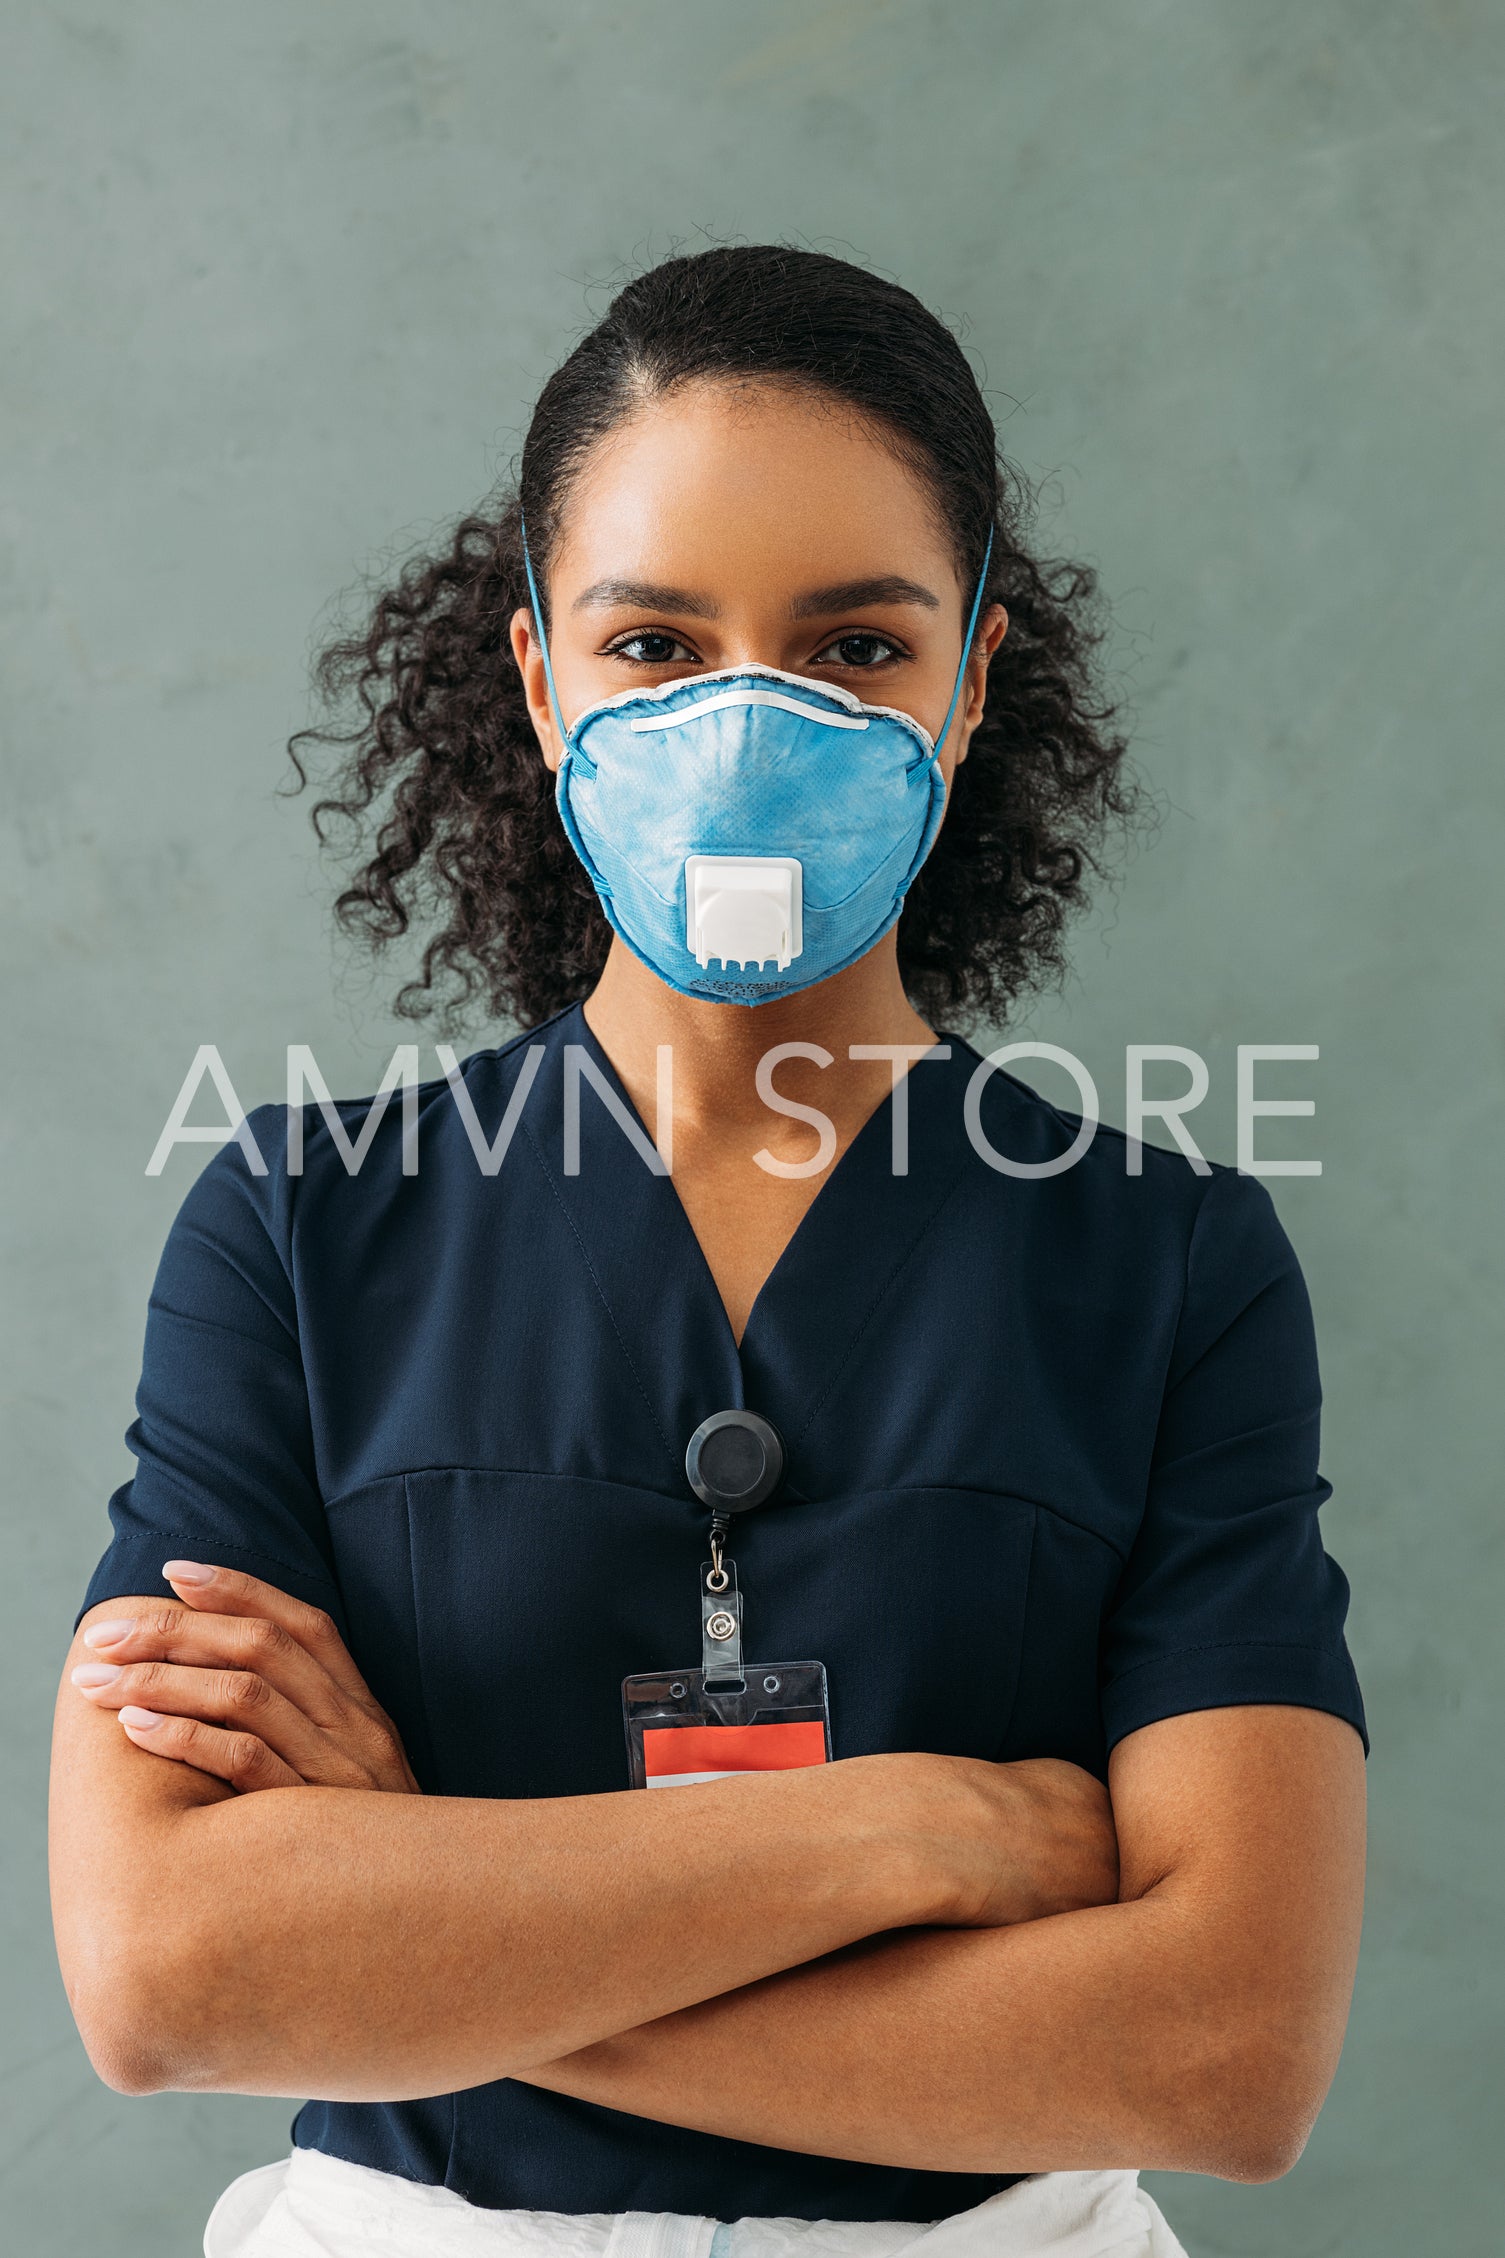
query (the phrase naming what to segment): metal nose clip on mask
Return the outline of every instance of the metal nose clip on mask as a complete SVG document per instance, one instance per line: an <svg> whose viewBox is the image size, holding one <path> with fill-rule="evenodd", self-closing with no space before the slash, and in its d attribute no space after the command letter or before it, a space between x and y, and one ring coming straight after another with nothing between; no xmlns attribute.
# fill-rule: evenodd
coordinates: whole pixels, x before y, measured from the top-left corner
<svg viewBox="0 0 1505 2258"><path fill-rule="evenodd" d="M561 820L616 934L658 977L680 994L751 1005L815 985L859 959L892 927L942 822L946 788L938 755L956 713L986 583L991 537L969 617L951 699L938 739L896 708L866 704L841 688L757 664L724 669L617 695L589 707L565 727L524 528L524 562L553 714L565 749L555 784Z"/></svg>

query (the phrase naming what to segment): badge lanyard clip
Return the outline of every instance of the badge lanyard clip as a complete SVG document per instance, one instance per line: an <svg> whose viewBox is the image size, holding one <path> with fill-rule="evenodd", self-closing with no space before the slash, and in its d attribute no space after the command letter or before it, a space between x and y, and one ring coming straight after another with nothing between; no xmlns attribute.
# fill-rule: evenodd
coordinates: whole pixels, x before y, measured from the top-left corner
<svg viewBox="0 0 1505 2258"><path fill-rule="evenodd" d="M740 1773L794 1768L831 1761L829 1706L823 1665L816 1661L754 1665L750 1687L743 1651L743 1601L735 1564L725 1551L732 1519L767 1502L783 1479L784 1453L777 1431L757 1414L738 1410L715 1414L697 1429L686 1452L686 1476L699 1499L711 1508L710 1555L699 1572L702 1642L700 1669L638 1674L623 1681L623 1705L631 1782L636 1788L704 1782Z"/></svg>
<svg viewBox="0 0 1505 2258"><path fill-rule="evenodd" d="M742 1596L737 1583L735 1565L726 1562L713 1531L712 1560L702 1565L701 1580L702 1644L702 1680L707 1690L745 1691L742 1650Z"/></svg>
<svg viewBox="0 0 1505 2258"><path fill-rule="evenodd" d="M696 1430L686 1451L686 1476L699 1498L711 1507L710 1561L701 1568L702 1660L703 1682L707 1689L745 1690L742 1649L742 1602L734 1565L726 1557L725 1546L733 1518L765 1503L782 1481L785 1461L782 1440L771 1424L754 1413L738 1410L713 1415Z"/></svg>

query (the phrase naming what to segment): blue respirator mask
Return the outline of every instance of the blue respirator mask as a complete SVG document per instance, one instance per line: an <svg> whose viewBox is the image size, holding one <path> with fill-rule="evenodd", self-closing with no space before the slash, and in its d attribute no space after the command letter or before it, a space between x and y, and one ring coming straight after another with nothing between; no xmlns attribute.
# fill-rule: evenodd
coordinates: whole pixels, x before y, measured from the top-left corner
<svg viewBox="0 0 1505 2258"><path fill-rule="evenodd" d="M945 720L938 740L902 711L864 703L842 689L757 664L724 669L610 697L564 725L524 533L524 562L554 718L565 748L555 786L560 817L614 931L647 967L679 994L751 1005L808 988L856 962L893 926L941 824L946 794L938 752L955 717L986 582L985 557Z"/></svg>

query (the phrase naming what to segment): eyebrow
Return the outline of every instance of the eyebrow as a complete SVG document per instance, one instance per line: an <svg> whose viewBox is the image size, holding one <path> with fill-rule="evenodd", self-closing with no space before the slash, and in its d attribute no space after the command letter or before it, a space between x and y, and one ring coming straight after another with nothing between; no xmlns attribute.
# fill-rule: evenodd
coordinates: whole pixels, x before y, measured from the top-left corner
<svg viewBox="0 0 1505 2258"><path fill-rule="evenodd" d="M789 616L798 620L881 604L913 605L932 610L940 609L940 600L933 591L901 575L883 575L820 587L793 600ZM616 606L708 619L720 617L721 607L710 598L667 585L627 579L604 579L589 586L575 600L572 611Z"/></svg>
<svg viewBox="0 0 1505 2258"><path fill-rule="evenodd" d="M940 601L936 594L922 585L899 575L885 575L836 584L811 591L795 600L791 608L791 617L801 619L883 604L909 604L934 610L940 608Z"/></svg>
<svg viewBox="0 0 1505 2258"><path fill-rule="evenodd" d="M606 579L590 585L575 601L571 610L617 606L709 619L719 616L720 608L712 599L666 585L625 579Z"/></svg>

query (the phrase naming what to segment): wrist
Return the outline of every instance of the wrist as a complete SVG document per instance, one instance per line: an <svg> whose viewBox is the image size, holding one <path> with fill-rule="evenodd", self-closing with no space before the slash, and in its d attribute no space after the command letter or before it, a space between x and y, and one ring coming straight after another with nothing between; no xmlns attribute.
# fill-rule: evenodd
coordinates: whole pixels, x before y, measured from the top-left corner
<svg viewBox="0 0 1505 2258"><path fill-rule="evenodd" d="M918 1753L883 1753L844 1760L832 1770L842 1775L852 1852L862 1887L871 1897L872 1932L908 1926L949 1925L963 1917L958 1908L967 1888L961 1860L953 1855L956 1836L936 1806L947 1798L948 1758Z"/></svg>

